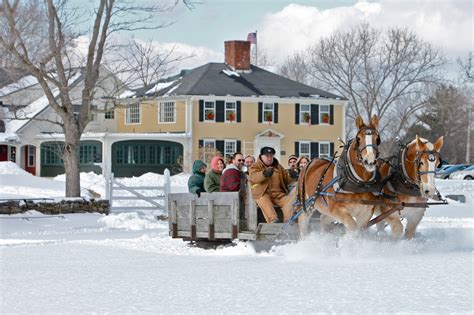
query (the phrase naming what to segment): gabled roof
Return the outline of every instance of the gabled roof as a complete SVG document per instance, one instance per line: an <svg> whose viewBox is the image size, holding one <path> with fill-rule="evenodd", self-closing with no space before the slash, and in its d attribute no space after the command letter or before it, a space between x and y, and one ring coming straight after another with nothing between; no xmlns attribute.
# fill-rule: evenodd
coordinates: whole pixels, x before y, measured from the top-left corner
<svg viewBox="0 0 474 315"><path fill-rule="evenodd" d="M343 97L297 82L255 66L251 65L251 71L247 73L232 71L225 63L209 63L188 71L182 71L180 75L174 77L175 80L161 80L155 85L136 90L136 97L174 96L193 95L240 96L244 97L259 96L291 97L296 98L313 97L317 96L322 98L343 99ZM164 88L159 89L156 85L160 85Z"/></svg>

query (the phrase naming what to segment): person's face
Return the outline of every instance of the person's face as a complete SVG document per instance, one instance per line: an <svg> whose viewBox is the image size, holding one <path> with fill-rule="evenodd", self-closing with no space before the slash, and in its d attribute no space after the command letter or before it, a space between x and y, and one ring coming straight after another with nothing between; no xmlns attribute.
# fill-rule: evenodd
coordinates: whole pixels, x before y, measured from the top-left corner
<svg viewBox="0 0 474 315"><path fill-rule="evenodd" d="M248 167L251 167L254 163L254 159L251 157L247 157L245 160L244 165Z"/></svg>
<svg viewBox="0 0 474 315"><path fill-rule="evenodd" d="M206 172L206 168L207 167L203 166L198 170L202 173L205 173Z"/></svg>
<svg viewBox="0 0 474 315"><path fill-rule="evenodd" d="M273 164L273 155L271 154L265 154L261 156L261 158L265 165L269 166Z"/></svg>
<svg viewBox="0 0 474 315"><path fill-rule="evenodd" d="M235 156L233 163L238 169L241 169L244 164L245 161L243 155L239 154Z"/></svg>
<svg viewBox="0 0 474 315"><path fill-rule="evenodd" d="M309 162L305 159L302 159L300 162L300 168L304 168L308 163Z"/></svg>
<svg viewBox="0 0 474 315"><path fill-rule="evenodd" d="M297 161L296 159L292 159L288 161L289 168L291 168L292 169L297 167Z"/></svg>
<svg viewBox="0 0 474 315"><path fill-rule="evenodd" d="M219 160L217 163L217 167L219 171L222 171L224 169L225 165L222 160Z"/></svg>

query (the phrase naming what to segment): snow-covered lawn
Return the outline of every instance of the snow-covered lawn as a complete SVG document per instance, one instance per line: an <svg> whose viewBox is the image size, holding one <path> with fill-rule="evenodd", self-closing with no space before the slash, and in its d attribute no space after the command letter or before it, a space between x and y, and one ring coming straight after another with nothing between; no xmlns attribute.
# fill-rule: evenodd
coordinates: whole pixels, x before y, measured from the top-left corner
<svg viewBox="0 0 474 315"><path fill-rule="evenodd" d="M313 313L320 312L371 313L413 312L436 313L473 313L474 181L437 181L441 194L465 194L467 203L451 201L449 205L429 208L414 241L391 242L375 239L374 231L363 237L312 234L306 241L287 244L276 244L269 249L262 250L260 245L249 242L237 242L229 246L205 250L168 237L168 223L155 220L154 214L126 213L104 216L96 214L71 214L60 217L45 216L33 211L26 214L0 217L0 313L278 313ZM20 196L57 198L64 194L61 176L53 180L44 179L34 188L32 176L19 172L8 163L0 163L0 198ZM81 175L82 187L103 194L103 182L100 176L89 173ZM125 180L143 185L161 185L162 175L146 174L142 177ZM172 176L172 191L185 191L188 174Z"/></svg>

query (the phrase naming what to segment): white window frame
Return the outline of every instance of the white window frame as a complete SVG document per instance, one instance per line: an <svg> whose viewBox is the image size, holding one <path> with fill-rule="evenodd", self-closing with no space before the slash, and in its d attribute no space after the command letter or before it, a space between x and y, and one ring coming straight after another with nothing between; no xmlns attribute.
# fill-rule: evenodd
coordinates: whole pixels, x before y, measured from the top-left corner
<svg viewBox="0 0 474 315"><path fill-rule="evenodd" d="M224 140L224 150L223 154L225 158L230 157L236 152L237 152L237 140ZM228 145L233 147L233 149L228 148Z"/></svg>
<svg viewBox="0 0 474 315"><path fill-rule="evenodd" d="M330 124L330 105L319 105L319 124L328 125ZM324 113L328 115L328 122L326 123L324 123L322 118ZM327 107L327 110L324 110L321 108L326 107Z"/></svg>
<svg viewBox="0 0 474 315"><path fill-rule="evenodd" d="M209 144L212 146L208 147L214 149L211 151L215 151L216 149L216 140L214 139L202 139L203 141L203 147L204 149L202 158L204 162L205 162L211 159L214 154L214 152L208 154L205 149L207 147L205 146Z"/></svg>
<svg viewBox="0 0 474 315"><path fill-rule="evenodd" d="M104 113L104 119L107 120L111 120L115 119L115 110L113 109L111 110L109 110ZM107 116L110 115L109 117Z"/></svg>
<svg viewBox="0 0 474 315"><path fill-rule="evenodd" d="M216 140L214 139L203 139L203 147L206 148L206 146L208 143L213 145L211 147L215 149L216 149Z"/></svg>
<svg viewBox="0 0 474 315"><path fill-rule="evenodd" d="M130 104L126 107L125 122L126 125L136 125L141 123L141 107L139 103L135 104ZM132 110L138 110L138 122L131 122L130 117L131 119Z"/></svg>
<svg viewBox="0 0 474 315"><path fill-rule="evenodd" d="M309 141L300 141L299 144L299 155L297 156L306 156L310 157L311 155L311 142ZM304 151L303 153L302 149L303 145L307 145L308 151Z"/></svg>
<svg viewBox="0 0 474 315"><path fill-rule="evenodd" d="M228 112L234 112L234 119L232 122L236 122L237 120L237 103L235 102L226 102L225 105L225 122L227 123L231 123L231 120L229 119L228 118Z"/></svg>
<svg viewBox="0 0 474 315"><path fill-rule="evenodd" d="M262 123L266 123L269 124L274 123L275 119L275 114L274 110L275 108L274 103L263 103L262 108ZM266 118L267 116L266 113L271 111L272 119L271 121L267 121ZM268 108L271 107L271 109Z"/></svg>
<svg viewBox="0 0 474 315"><path fill-rule="evenodd" d="M328 141L320 141L318 145L319 146L318 150L319 150L318 156L319 154L319 158L329 158L331 153L330 150L330 142ZM322 148L323 146L327 146L327 154L322 154Z"/></svg>
<svg viewBox="0 0 474 315"><path fill-rule="evenodd" d="M31 145L29 145L27 146L28 156L27 160L28 167L34 167L35 165L35 158L36 160L35 153L35 147Z"/></svg>
<svg viewBox="0 0 474 315"><path fill-rule="evenodd" d="M299 117L299 123L300 125L304 125L309 124L304 119L304 114L306 113L309 115L310 119L309 123L312 123L311 122L311 105L309 104L300 104L299 110L300 108ZM305 108L303 111L303 107L307 107L307 111Z"/></svg>
<svg viewBox="0 0 474 315"><path fill-rule="evenodd" d="M176 106L175 101L163 101L159 103L158 116L158 122L161 124L167 124L176 123ZM172 108L166 108L166 106L172 106ZM170 116L172 119L167 121L166 119L170 119Z"/></svg>
<svg viewBox="0 0 474 315"><path fill-rule="evenodd" d="M203 109L204 113L204 122L215 122L216 120L216 110L215 101L204 101L204 105ZM214 115L212 120L207 118L207 112L210 112L208 111L212 111Z"/></svg>

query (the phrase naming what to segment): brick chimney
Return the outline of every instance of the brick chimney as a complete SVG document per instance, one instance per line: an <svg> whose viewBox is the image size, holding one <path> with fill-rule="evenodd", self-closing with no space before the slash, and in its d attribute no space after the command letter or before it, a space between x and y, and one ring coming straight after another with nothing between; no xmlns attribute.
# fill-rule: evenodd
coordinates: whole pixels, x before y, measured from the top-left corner
<svg viewBox="0 0 474 315"><path fill-rule="evenodd" d="M234 40L232 41L225 41L225 62L232 70L239 71L250 71L250 41Z"/></svg>

